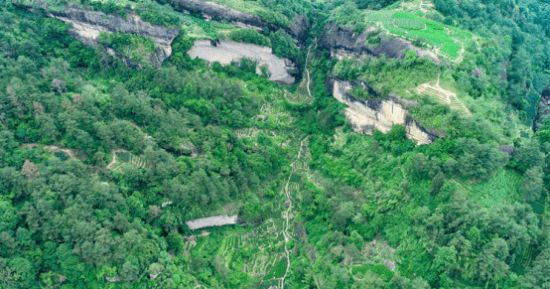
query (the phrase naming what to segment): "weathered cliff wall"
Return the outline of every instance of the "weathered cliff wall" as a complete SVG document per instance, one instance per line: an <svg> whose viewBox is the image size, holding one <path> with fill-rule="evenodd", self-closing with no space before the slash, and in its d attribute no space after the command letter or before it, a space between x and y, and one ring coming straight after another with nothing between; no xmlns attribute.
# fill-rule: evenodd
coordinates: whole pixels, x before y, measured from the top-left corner
<svg viewBox="0 0 550 289"><path fill-rule="evenodd" d="M550 83L542 92L540 101L537 107L537 109L535 119L533 123L533 131L535 132L541 128L544 123L543 123L545 118L549 115L550 115Z"/></svg>
<svg viewBox="0 0 550 289"><path fill-rule="evenodd" d="M239 27L253 29L261 32L264 28L268 28L271 31L276 31L282 29L301 43L305 43L309 34L309 24L305 16L295 15L295 21L288 27L284 27L265 21L259 16L248 14L215 2L196 0L178 0L174 7L177 10L189 13L189 12L201 14L204 18L219 21L226 20Z"/></svg>
<svg viewBox="0 0 550 289"><path fill-rule="evenodd" d="M73 28L69 29L69 33L76 37L86 45L91 46L98 42L98 37L100 32L106 32L110 33L117 32L123 32L138 35L149 38L155 43L156 49L155 54L150 56L151 63L155 64L158 66L171 55L171 43L179 33L179 29L153 25L144 21L137 15L133 12L129 12L125 20L117 15L108 15L100 11L95 11L89 8L84 8L73 5L67 5L65 11L48 11L47 3L37 2L36 5L46 10L49 16L60 20L73 26ZM33 7L25 7L30 9Z"/></svg>
<svg viewBox="0 0 550 289"><path fill-rule="evenodd" d="M416 140L419 145L432 143L436 138L422 127L408 115L408 109L415 104L400 99L395 96L391 96L389 100L372 100L364 101L358 100L348 93L352 86L351 82L331 78L327 78L327 87L334 97L339 101L347 105L345 113L355 131L361 133L372 134L374 128L386 134L395 124L400 124L405 126L407 133L407 137Z"/></svg>
<svg viewBox="0 0 550 289"><path fill-rule="evenodd" d="M396 37L389 39L381 38L380 44L372 47L366 44L370 33L381 33L372 27L360 34L353 32L352 28L339 26L335 23L329 23L318 41L320 46L331 51L332 56L341 59L353 55L366 55L376 57L384 55L388 58L399 58L401 59L405 57L406 51L411 50L415 50L418 57L424 57L438 64L442 62L432 51L421 49L413 45L409 41Z"/></svg>

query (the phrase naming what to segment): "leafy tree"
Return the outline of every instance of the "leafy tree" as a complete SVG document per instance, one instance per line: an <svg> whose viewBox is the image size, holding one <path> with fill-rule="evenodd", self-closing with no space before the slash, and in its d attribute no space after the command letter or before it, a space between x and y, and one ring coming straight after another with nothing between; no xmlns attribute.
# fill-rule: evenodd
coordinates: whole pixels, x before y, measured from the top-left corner
<svg viewBox="0 0 550 289"><path fill-rule="evenodd" d="M524 279L520 282L527 288L545 288L550 282L550 250L546 246L539 255L535 259L532 266L528 268Z"/></svg>
<svg viewBox="0 0 550 289"><path fill-rule="evenodd" d="M540 150L540 145L536 139L531 139L526 145L522 146L516 150L510 162L510 166L514 167L522 172L527 172L527 170L533 167L537 166L542 167L544 162L545 156Z"/></svg>
<svg viewBox="0 0 550 289"><path fill-rule="evenodd" d="M525 199L529 201L534 201L540 198L541 193L543 188L543 175L544 177L543 171L541 167L536 166L527 170L521 183L521 190L523 194Z"/></svg>
<svg viewBox="0 0 550 289"><path fill-rule="evenodd" d="M431 193L438 193L441 189L442 188L445 181L445 177L443 173L441 172L439 172L434 178L431 185Z"/></svg>

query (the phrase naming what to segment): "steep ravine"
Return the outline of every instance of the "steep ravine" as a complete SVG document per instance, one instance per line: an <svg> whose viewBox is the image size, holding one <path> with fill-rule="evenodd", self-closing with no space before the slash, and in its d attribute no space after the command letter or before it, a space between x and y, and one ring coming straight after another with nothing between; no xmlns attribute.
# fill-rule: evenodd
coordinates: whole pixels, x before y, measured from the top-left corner
<svg viewBox="0 0 550 289"><path fill-rule="evenodd" d="M362 101L354 98L348 91L352 88L352 84L347 81L331 78L327 78L327 88L337 100L347 105L345 113L355 131L359 133L372 134L374 129L387 133L396 124L404 125L407 132L407 137L416 140L419 145L430 144L435 140L435 136L422 127L408 115L408 109L412 104L400 99L396 96L392 96L387 100L374 100Z"/></svg>
<svg viewBox="0 0 550 289"><path fill-rule="evenodd" d="M130 11L125 19L115 15L108 15L103 12L68 4L64 11L48 11L48 3L36 2L37 6L47 10L49 15L73 26L69 32L86 44L92 46L98 42L99 33L103 31L111 33L121 31L150 38L157 48L150 61L158 66L171 55L171 43L179 33L179 29L152 25ZM327 79L327 86L334 97L348 106L345 113L357 132L371 133L374 128L385 133L395 124L403 124L407 129L408 137L417 140L419 144L430 144L435 138L408 116L406 105L396 97L390 100L365 102L354 99L347 91L352 87L349 82L333 79ZM332 23L327 25L318 42L320 47L331 51L332 56L340 58L352 55L365 55L376 57L384 55L389 58L403 58L405 50L414 49L420 57L426 57L439 64L439 59L429 51L416 48L409 42L400 38L382 39L379 44L373 47L366 44L368 37L378 32L373 27L360 34L356 34L349 28ZM294 23L288 27L281 27L263 20L258 16L248 14L210 1L190 0L178 0L176 7L179 11L200 13L207 19L228 20L237 26L259 30L267 28L273 31L283 29L294 37L300 42L305 43L309 35L309 25L305 16L296 15ZM259 57L258 53L250 50L246 52L255 53L257 57L243 56L251 58L260 58L258 62L270 64L271 80L287 83L294 83L294 78L287 73L296 69L290 61L273 57ZM197 41L194 48L196 56L203 55L206 49L213 49L212 54L219 58L225 58L230 62L236 60L237 54L221 55L216 47ZM213 59L212 61L224 62L224 59Z"/></svg>

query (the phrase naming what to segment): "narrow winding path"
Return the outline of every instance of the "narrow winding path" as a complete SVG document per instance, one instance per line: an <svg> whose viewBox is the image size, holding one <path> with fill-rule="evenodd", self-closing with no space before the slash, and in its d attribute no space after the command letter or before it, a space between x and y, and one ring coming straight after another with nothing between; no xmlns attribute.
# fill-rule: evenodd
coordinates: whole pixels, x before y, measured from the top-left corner
<svg viewBox="0 0 550 289"><path fill-rule="evenodd" d="M288 243L290 240L290 236L288 230L290 221L292 217L292 209L293 205L291 195L290 181L292 176L295 172L291 172L288 178L284 189L285 195L287 199L285 203L289 205L286 211L283 215L283 219L285 220L283 233L285 240L285 251L287 258L287 265L286 269L281 281L281 288L284 288L284 282L290 268L290 252L288 249ZM307 140L307 136L305 139L300 142L300 146L296 160L290 165L294 171L294 167L299 160L302 155L302 151L304 144Z"/></svg>
<svg viewBox="0 0 550 289"><path fill-rule="evenodd" d="M106 169L110 169L113 165L117 163L116 154L116 153L129 152L127 151L122 149L119 149L115 150L111 150L112 155L113 153L113 158L111 162L106 166Z"/></svg>
<svg viewBox="0 0 550 289"><path fill-rule="evenodd" d="M309 96L312 97L312 95L310 89L310 75L308 65L309 57L311 49L311 48L311 47L313 44L309 46L306 58L305 69L307 77L307 82L306 86ZM317 47L317 37L316 39L315 37L314 42L315 47Z"/></svg>
<svg viewBox="0 0 550 289"><path fill-rule="evenodd" d="M428 83L420 84L416 89L418 93L423 94L427 94L436 97L440 101L450 106L451 108L463 111L465 117L472 115L465 105L459 100L456 94L451 91L445 89L440 86L440 75L438 75L437 82L435 86Z"/></svg>

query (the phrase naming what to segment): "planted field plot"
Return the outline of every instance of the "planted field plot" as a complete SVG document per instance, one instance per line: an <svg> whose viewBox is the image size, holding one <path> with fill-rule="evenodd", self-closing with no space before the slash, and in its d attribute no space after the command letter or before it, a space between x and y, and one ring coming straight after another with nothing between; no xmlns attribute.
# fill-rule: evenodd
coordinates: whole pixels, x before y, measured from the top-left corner
<svg viewBox="0 0 550 289"><path fill-rule="evenodd" d="M267 279L276 278L280 278L281 264L286 264L286 257L283 253L284 244L284 238L281 233L283 223L281 221L277 222L272 219L268 219L261 224L250 231L246 230L233 230L222 233L223 231L216 232L217 236L222 238L221 243L214 254L220 256L230 270L241 270L254 277ZM191 248L193 255L201 253L193 251L202 249L198 245L194 248ZM212 239L204 238L205 242L216 242L213 237Z"/></svg>
<svg viewBox="0 0 550 289"><path fill-rule="evenodd" d="M537 200L528 203L532 206L533 210L536 214L543 215L547 204L548 202L548 196L546 191L543 191L541 194L540 198Z"/></svg>
<svg viewBox="0 0 550 289"><path fill-rule="evenodd" d="M291 93L285 90L284 93L284 98L288 101L295 104L309 104L313 103L313 97L311 97L305 93L295 92L297 93Z"/></svg>
<svg viewBox="0 0 550 289"><path fill-rule="evenodd" d="M527 246L529 247L525 248L523 254L518 255L521 256L520 259L516 260L516 261L513 266L512 269L516 274L524 274L525 270L525 268L528 268L532 260L534 251L534 246Z"/></svg>
<svg viewBox="0 0 550 289"><path fill-rule="evenodd" d="M292 221L298 207L294 203L300 192L300 183L307 170L306 156L307 140L301 140L290 147L296 154L295 160L291 165L291 172L280 182L285 186L279 192L279 196L271 209L272 217L263 221L258 226L244 228L237 226L230 228L207 228L211 235L185 237L182 255L191 257L210 256L215 256L230 270L234 272L242 272L260 280L261 284L259 288L270 288L275 285L279 288L284 288L284 283L292 262L291 248L288 241L296 240L296 227ZM294 132L287 132L288 135Z"/></svg>
<svg viewBox="0 0 550 289"><path fill-rule="evenodd" d="M263 114L261 115L270 116L266 121L271 122L275 124L285 124L285 125L293 119L290 115L291 114L281 109L278 104L266 103L261 106L260 111Z"/></svg>
<svg viewBox="0 0 550 289"><path fill-rule="evenodd" d="M251 128L247 128L235 130L235 135L239 138L245 138L243 137L251 138L255 138L260 131L263 131L261 130L256 128L250 127Z"/></svg>
<svg viewBox="0 0 550 289"><path fill-rule="evenodd" d="M521 180L521 176L513 171L505 170L501 170L497 176L490 180L482 183L471 183L467 181L459 181L460 185L470 193L470 198L485 206L490 207L500 204L507 203L512 203L521 199L519 189L519 184Z"/></svg>
<svg viewBox="0 0 550 289"><path fill-rule="evenodd" d="M113 157L113 161L107 166L108 169L115 170L120 170L123 165L130 165L139 168L141 168L145 169L149 168L149 164L141 157L140 156L136 156L128 152L122 151L124 152L115 152Z"/></svg>
<svg viewBox="0 0 550 289"><path fill-rule="evenodd" d="M308 180L312 183L317 187L321 189L323 189L328 186L332 185L332 180L329 179L322 176L322 173L319 171L313 171L312 173L308 173Z"/></svg>
<svg viewBox="0 0 550 289"><path fill-rule="evenodd" d="M377 265L369 265L357 266L352 268L352 273L355 275L359 276L363 276L367 271L371 271L376 274L383 279L384 279L385 282L389 282L392 278L394 274L394 272L389 269L384 265L383 264L379 264Z"/></svg>
<svg viewBox="0 0 550 289"><path fill-rule="evenodd" d="M371 11L365 12L367 23L372 25L377 24L390 33L409 39L414 40L422 38L424 42L433 47L437 54L456 60L460 60L463 49L473 38L472 34L455 27L451 27L429 20L422 18L423 12L423 7L427 7L426 4L418 6L420 10L409 13L401 11Z"/></svg>
<svg viewBox="0 0 550 289"><path fill-rule="evenodd" d="M416 88L417 92L422 95L426 95L434 97L438 101L445 104L449 105L453 109L460 110L464 112L463 116L465 117L471 115L471 113L466 107L458 98L456 94L451 91L442 88L439 84L439 76L436 85L432 85L428 83L422 84Z"/></svg>

